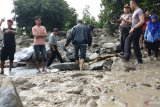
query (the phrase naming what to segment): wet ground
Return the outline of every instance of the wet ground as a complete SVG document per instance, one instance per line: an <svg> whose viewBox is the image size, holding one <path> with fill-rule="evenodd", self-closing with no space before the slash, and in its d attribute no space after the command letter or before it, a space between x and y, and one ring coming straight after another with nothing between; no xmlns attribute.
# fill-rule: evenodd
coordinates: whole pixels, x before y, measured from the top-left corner
<svg viewBox="0 0 160 107"><path fill-rule="evenodd" d="M24 67L13 68L12 76L20 96L25 107L160 107L160 61L156 61L150 62L146 61L141 65L137 65L136 70L132 70L128 72L120 71L82 71L84 72L76 71L67 71L43 74L37 74L37 70L34 68L29 69Z"/></svg>

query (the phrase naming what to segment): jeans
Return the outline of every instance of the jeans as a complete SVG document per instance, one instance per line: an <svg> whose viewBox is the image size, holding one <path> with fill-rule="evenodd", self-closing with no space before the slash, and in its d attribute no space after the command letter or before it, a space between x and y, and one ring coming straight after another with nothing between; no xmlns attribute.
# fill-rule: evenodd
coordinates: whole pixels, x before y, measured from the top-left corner
<svg viewBox="0 0 160 107"><path fill-rule="evenodd" d="M47 62L47 67L49 67L52 63L56 57L60 60L61 63L65 63L64 62L58 50L56 45L54 45L54 49L56 50L54 50L50 47L51 52L51 56Z"/></svg>
<svg viewBox="0 0 160 107"><path fill-rule="evenodd" d="M46 50L45 45L34 45L34 50L36 57L36 61L39 61L41 54L43 58L44 63L45 62L47 61L47 54Z"/></svg>
<svg viewBox="0 0 160 107"><path fill-rule="evenodd" d="M75 60L79 60L79 50L80 52L80 59L85 59L86 57L86 47L88 47L84 44L80 45L74 45L74 56Z"/></svg>
<svg viewBox="0 0 160 107"><path fill-rule="evenodd" d="M133 46L134 52L138 62L141 63L142 63L142 55L140 49L139 41L142 33L142 30L140 29L136 29L133 33L129 34L130 35L126 38L125 43L124 55L127 61L129 61L131 53L131 45L133 42Z"/></svg>
<svg viewBox="0 0 160 107"><path fill-rule="evenodd" d="M120 28L121 30L121 48L124 54L124 51L125 41L129 34L130 27L122 27Z"/></svg>

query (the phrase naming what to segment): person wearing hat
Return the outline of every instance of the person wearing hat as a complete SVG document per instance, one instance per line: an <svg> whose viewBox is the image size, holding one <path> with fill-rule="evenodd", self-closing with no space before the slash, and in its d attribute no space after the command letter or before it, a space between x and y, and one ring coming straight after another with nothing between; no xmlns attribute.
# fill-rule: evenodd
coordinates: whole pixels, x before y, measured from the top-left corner
<svg viewBox="0 0 160 107"><path fill-rule="evenodd" d="M13 27L12 29L13 21L12 19L8 19L7 22L8 28L4 29L3 30L4 34L3 41L3 46L1 52L1 74L4 74L4 70L5 60L7 60L9 57L10 63L9 70L11 73L11 69L13 65L14 55L16 50L15 35L17 34L15 29Z"/></svg>
<svg viewBox="0 0 160 107"><path fill-rule="evenodd" d="M54 28L52 33L50 34L49 38L49 42L51 53L51 55L48 61L47 62L47 67L49 67L52 63L56 57L58 58L61 63L65 63L64 62L62 58L60 53L59 53L57 45L59 45L57 43L58 29L56 28Z"/></svg>
<svg viewBox="0 0 160 107"><path fill-rule="evenodd" d="M125 41L129 34L129 31L131 27L131 23L132 15L130 12L130 7L127 3L124 7L123 12L124 10L124 14L121 15L120 20L121 23L120 24L121 38L120 39L121 43L121 47L123 54L124 52Z"/></svg>

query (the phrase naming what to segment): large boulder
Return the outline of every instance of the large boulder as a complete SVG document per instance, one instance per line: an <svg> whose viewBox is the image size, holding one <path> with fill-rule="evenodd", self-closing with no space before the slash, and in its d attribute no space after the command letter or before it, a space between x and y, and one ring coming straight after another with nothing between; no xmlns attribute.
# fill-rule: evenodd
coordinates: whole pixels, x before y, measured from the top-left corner
<svg viewBox="0 0 160 107"><path fill-rule="evenodd" d="M112 62L111 61L107 61L103 60L104 61L97 62L90 65L90 70L103 70L101 69L110 70L111 68Z"/></svg>
<svg viewBox="0 0 160 107"><path fill-rule="evenodd" d="M68 63L62 63L54 64L50 67L53 68L55 68L60 70L60 71L73 70L79 70L79 64L77 64L74 62L70 62Z"/></svg>
<svg viewBox="0 0 160 107"><path fill-rule="evenodd" d="M18 93L17 92L16 88L10 78L7 78L3 79L0 90L0 107L23 107L23 105Z"/></svg>
<svg viewBox="0 0 160 107"><path fill-rule="evenodd" d="M121 46L119 42L115 43L104 43L102 47L108 49L109 49L113 52L120 52L121 50Z"/></svg>

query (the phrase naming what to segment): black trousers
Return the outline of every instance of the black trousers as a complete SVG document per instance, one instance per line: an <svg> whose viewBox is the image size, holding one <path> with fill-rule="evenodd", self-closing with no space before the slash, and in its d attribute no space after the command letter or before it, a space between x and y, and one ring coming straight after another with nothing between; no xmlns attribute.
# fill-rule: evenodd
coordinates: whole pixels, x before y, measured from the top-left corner
<svg viewBox="0 0 160 107"><path fill-rule="evenodd" d="M155 56L157 59L159 52L159 41L158 40L152 43L150 42L145 42L146 44L146 46L148 50L148 56L151 56L151 51L154 50L155 52Z"/></svg>
<svg viewBox="0 0 160 107"><path fill-rule="evenodd" d="M51 52L51 56L47 62L47 67L49 67L52 63L56 57L60 60L61 63L65 63L64 62L58 50L56 45L54 45L54 49L56 50L54 50L50 47Z"/></svg>
<svg viewBox="0 0 160 107"><path fill-rule="evenodd" d="M131 46L133 42L133 46L134 52L138 62L141 63L142 63L142 54L140 50L140 47L139 42L142 32L142 30L140 29L136 29L133 33L129 34L130 35L126 38L125 43L124 55L127 61L128 60L129 61L131 53Z"/></svg>
<svg viewBox="0 0 160 107"><path fill-rule="evenodd" d="M124 51L125 41L129 34L130 28L131 27L120 27L121 33L121 40L120 38L121 44L121 48L124 54Z"/></svg>

